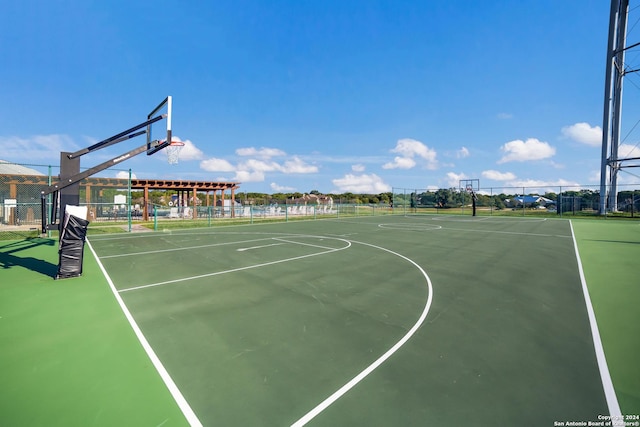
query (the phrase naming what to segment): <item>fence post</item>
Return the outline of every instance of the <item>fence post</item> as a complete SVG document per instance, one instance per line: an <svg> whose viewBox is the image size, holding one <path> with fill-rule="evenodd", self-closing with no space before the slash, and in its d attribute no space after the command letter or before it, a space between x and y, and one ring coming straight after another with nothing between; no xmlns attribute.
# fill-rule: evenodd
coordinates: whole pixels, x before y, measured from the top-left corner
<svg viewBox="0 0 640 427"><path fill-rule="evenodd" d="M406 187L403 192L403 215L406 216L407 214L406 208L407 210L406 201Z"/></svg>
<svg viewBox="0 0 640 427"><path fill-rule="evenodd" d="M130 168L128 171L128 186L127 190L128 206L128 232L132 232L132 220L131 209L132 203L131 186L132 172Z"/></svg>
<svg viewBox="0 0 640 427"><path fill-rule="evenodd" d="M493 195L493 187L491 187L490 190L491 203L490 208L490 216L494 215L493 214L494 207L495 201Z"/></svg>
<svg viewBox="0 0 640 427"><path fill-rule="evenodd" d="M52 194L48 194L47 197L48 208L47 211L47 219L51 218L51 214L53 206L52 205ZM48 186L52 185L52 167L50 164L48 167ZM51 230L47 230L47 237L51 239Z"/></svg>
<svg viewBox="0 0 640 427"><path fill-rule="evenodd" d="M154 225L154 231L157 231L157 207L154 203L153 205L153 209Z"/></svg>
<svg viewBox="0 0 640 427"><path fill-rule="evenodd" d="M559 198L558 196L559 201L558 205L557 210L561 218L562 216L563 207L562 198L562 186L559 186Z"/></svg>

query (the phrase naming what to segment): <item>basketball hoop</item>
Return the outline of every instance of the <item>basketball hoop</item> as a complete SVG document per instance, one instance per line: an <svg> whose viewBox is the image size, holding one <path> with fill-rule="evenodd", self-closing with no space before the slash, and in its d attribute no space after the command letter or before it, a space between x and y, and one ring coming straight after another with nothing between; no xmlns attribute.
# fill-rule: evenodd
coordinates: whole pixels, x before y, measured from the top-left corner
<svg viewBox="0 0 640 427"><path fill-rule="evenodd" d="M178 164L179 156L181 149L185 146L184 142L179 141L175 140L172 140L169 146L164 148L165 153L168 159L168 163L173 165Z"/></svg>

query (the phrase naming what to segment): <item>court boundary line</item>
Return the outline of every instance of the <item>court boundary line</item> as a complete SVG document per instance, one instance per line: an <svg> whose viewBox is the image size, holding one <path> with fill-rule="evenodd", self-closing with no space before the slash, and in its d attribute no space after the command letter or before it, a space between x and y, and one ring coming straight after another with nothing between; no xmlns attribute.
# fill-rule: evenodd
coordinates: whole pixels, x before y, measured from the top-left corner
<svg viewBox="0 0 640 427"><path fill-rule="evenodd" d="M419 318L409 331L395 344L382 355L362 371L298 420L291 425L291 427L302 427L322 412L349 391L381 365L402 347L417 331L425 321L431 306L433 299L433 288L432 283L428 275L421 266L411 259L405 256L386 248L368 243L360 242L355 240L351 242L375 248L390 253L403 259L414 265L420 271L427 281L428 289L428 295L426 304Z"/></svg>
<svg viewBox="0 0 640 427"><path fill-rule="evenodd" d="M574 231L572 221L569 220L572 238L584 297L590 325L595 352L601 379L609 412L612 418L622 419L622 415L607 363L603 345L601 339L593 306L590 297L586 279L582 265L577 242Z"/></svg>
<svg viewBox="0 0 640 427"><path fill-rule="evenodd" d="M320 252L289 258L253 265L227 270L220 271L199 275L187 277L143 285L123 289L116 291L120 293L132 291L182 282L208 277L225 274L257 268L287 262L330 253L347 249L351 247L351 242L347 240L335 238L348 244L344 247L340 248L333 248ZM311 236L305 235L306 238Z"/></svg>
<svg viewBox="0 0 640 427"><path fill-rule="evenodd" d="M114 296L126 318L147 355L176 403L191 426L202 427L202 424L182 394L177 386L143 334L122 298L117 291L113 282L97 255L88 239L87 238L86 242L101 270Z"/></svg>

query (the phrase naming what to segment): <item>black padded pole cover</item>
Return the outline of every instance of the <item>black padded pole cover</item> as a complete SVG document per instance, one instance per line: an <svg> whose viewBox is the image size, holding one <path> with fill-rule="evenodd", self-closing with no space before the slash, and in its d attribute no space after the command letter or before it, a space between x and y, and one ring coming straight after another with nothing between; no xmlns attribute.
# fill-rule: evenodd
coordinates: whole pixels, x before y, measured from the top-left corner
<svg viewBox="0 0 640 427"><path fill-rule="evenodd" d="M82 275L83 253L87 229L89 222L87 220L68 214L61 232L59 250L59 261L56 279L76 277Z"/></svg>

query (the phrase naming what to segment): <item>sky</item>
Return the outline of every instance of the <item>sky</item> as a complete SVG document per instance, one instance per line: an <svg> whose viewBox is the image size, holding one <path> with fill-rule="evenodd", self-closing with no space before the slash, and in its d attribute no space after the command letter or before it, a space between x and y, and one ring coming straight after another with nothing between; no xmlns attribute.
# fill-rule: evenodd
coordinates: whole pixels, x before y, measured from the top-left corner
<svg viewBox="0 0 640 427"><path fill-rule="evenodd" d="M242 192L381 193L403 188L426 189L458 187L462 179L478 179L481 188L584 186L599 185L605 75L610 2L606 0L485 0L481 1L327 0L106 1L25 1L3 3L0 19L0 160L26 164L59 165L60 152L82 149L145 121L148 113L170 94L173 101L172 134L185 144L177 165L168 165L165 153L137 156L118 165L138 178L239 182ZM637 128L639 79L631 74L625 86L622 155L640 157L640 132ZM81 167L90 167L145 143L143 136L82 156ZM640 11L630 11L628 44L640 40L635 24ZM620 174L620 183L639 183L638 172ZM639 67L638 53L627 54L630 67ZM99 176L118 175L123 171L107 171Z"/></svg>

